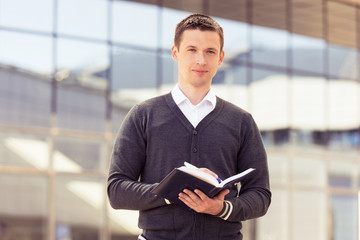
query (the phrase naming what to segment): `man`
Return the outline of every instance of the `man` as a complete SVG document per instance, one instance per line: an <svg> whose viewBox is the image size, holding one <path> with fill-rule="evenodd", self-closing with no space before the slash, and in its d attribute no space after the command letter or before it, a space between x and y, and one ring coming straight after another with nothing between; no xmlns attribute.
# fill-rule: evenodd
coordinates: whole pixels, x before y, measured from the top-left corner
<svg viewBox="0 0 360 240"><path fill-rule="evenodd" d="M137 105L131 109L121 126L114 146L108 178L108 197L113 208L139 210L139 227L144 231L139 238L153 240L162 239L242 239L241 228L241 221L262 216L266 213L271 201L271 193L269 187L269 178L266 155L258 129L251 115L238 107L215 96L211 86L211 82L224 58L223 43L223 30L212 18L201 14L193 14L181 21L176 28L172 57L178 64L178 83L170 93L146 101ZM243 181L240 192L235 186L229 190L224 190L212 199L197 189L193 192L186 189L178 196L192 210L173 204L162 198L149 193L172 169L183 165L185 160L223 179L243 171L250 167L256 168L253 174Z"/></svg>

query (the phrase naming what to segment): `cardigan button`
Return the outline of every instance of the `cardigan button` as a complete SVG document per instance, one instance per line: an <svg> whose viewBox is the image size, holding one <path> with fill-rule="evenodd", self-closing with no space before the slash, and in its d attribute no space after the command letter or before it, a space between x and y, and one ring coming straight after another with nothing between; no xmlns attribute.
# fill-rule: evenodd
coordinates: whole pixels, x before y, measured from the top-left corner
<svg viewBox="0 0 360 240"><path fill-rule="evenodd" d="M193 132L194 135L197 135L198 133L195 129Z"/></svg>
<svg viewBox="0 0 360 240"><path fill-rule="evenodd" d="M195 153L198 151L196 147L194 147L193 150L194 154Z"/></svg>

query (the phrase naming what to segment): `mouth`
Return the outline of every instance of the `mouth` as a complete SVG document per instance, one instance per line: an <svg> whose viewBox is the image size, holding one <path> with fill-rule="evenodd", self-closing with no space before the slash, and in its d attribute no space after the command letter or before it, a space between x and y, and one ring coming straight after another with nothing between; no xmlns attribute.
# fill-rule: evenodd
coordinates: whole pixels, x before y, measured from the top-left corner
<svg viewBox="0 0 360 240"><path fill-rule="evenodd" d="M202 75L207 73L208 71L207 70L197 69L193 69L192 71L197 74Z"/></svg>

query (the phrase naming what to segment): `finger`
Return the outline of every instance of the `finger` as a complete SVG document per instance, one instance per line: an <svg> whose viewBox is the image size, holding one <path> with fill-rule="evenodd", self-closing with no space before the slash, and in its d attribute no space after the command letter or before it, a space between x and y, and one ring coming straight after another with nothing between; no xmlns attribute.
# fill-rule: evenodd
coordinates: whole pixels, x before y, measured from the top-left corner
<svg viewBox="0 0 360 240"><path fill-rule="evenodd" d="M209 198L209 197L200 190L197 189L193 191L198 195L198 196L201 200L205 200Z"/></svg>
<svg viewBox="0 0 360 240"><path fill-rule="evenodd" d="M190 190L186 189L184 189L183 192L184 193L192 200L195 201L199 199L199 196L197 194Z"/></svg>

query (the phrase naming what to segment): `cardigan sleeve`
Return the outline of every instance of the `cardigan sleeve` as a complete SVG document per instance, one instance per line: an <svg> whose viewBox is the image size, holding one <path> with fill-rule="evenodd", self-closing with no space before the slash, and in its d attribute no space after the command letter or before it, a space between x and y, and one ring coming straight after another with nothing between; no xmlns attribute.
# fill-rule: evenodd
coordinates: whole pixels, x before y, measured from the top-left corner
<svg viewBox="0 0 360 240"><path fill-rule="evenodd" d="M139 181L140 176L142 171L146 156L146 138L144 132L144 119L139 116L138 106L136 106L130 110L123 122L118 132L113 148L109 170L107 189L108 196L111 206L115 209L146 210L161 206L166 204L165 200L150 193L150 192L158 183L144 183Z"/></svg>
<svg viewBox="0 0 360 240"><path fill-rule="evenodd" d="M267 157L260 133L256 124L250 114L241 128L241 145L238 156L238 167L239 165L238 173L250 167L256 168L256 171L248 178L241 183L241 188L238 196L233 198L227 199L224 202L224 206L222 212L217 216L227 221L243 221L259 217L265 215L271 203L271 196L269 180L269 174L267 161Z"/></svg>

